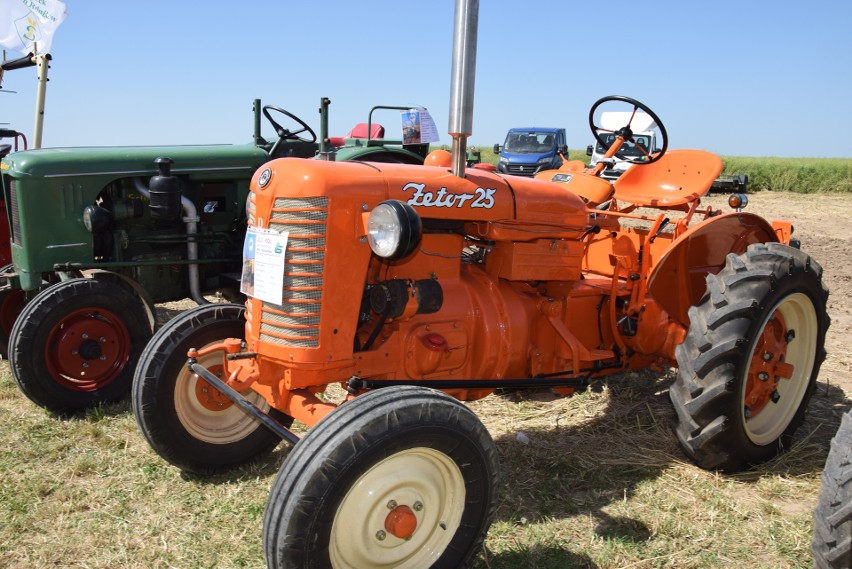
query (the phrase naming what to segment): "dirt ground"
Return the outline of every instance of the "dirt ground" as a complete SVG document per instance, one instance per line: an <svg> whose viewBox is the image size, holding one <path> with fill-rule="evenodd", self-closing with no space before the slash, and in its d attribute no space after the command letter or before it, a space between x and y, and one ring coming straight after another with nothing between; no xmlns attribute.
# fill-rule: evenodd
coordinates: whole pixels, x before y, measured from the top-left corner
<svg viewBox="0 0 852 569"><path fill-rule="evenodd" d="M828 310L832 321L826 339L827 358L821 369L819 382L843 389L848 397L852 397L852 310L849 302L852 297L852 218L852 194L832 194L810 195L781 192L759 192L750 195L747 210L771 220L784 219L792 221L794 226L794 238L801 240L801 248L821 264L824 270L823 279L829 290ZM724 203L727 195L714 195L702 201L726 210Z"/></svg>

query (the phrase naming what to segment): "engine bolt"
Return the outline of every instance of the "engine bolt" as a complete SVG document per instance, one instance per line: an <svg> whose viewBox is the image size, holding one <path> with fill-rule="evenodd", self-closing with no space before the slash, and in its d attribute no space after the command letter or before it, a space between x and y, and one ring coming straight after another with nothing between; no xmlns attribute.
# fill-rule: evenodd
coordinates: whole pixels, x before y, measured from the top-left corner
<svg viewBox="0 0 852 569"><path fill-rule="evenodd" d="M422 502L418 501L416 501L412 506L415 511L420 511L422 510L424 506L423 506Z"/></svg>
<svg viewBox="0 0 852 569"><path fill-rule="evenodd" d="M390 500L387 504L387 508L390 510L392 510L396 508L398 504L397 503L395 500Z"/></svg>
<svg viewBox="0 0 852 569"><path fill-rule="evenodd" d="M763 360L765 361L769 361L773 359L773 354L769 352L765 352L763 355Z"/></svg>
<svg viewBox="0 0 852 569"><path fill-rule="evenodd" d="M376 534L376 538L381 541L385 539L386 537L386 532L383 530L379 530Z"/></svg>
<svg viewBox="0 0 852 569"><path fill-rule="evenodd" d="M764 372L760 372L758 375L758 378L762 381L766 381L770 378L769 377L768 373Z"/></svg>
<svg viewBox="0 0 852 569"><path fill-rule="evenodd" d="M87 368L89 367L89 363L88 362L84 362L82 365L83 368Z"/></svg>
<svg viewBox="0 0 852 569"><path fill-rule="evenodd" d="M89 335L87 333L83 333L81 337L83 338L81 339L85 339L84 340L89 338Z"/></svg>
<svg viewBox="0 0 852 569"><path fill-rule="evenodd" d="M795 330L790 329L785 336L785 340L788 344L789 343L795 338Z"/></svg>
<svg viewBox="0 0 852 569"><path fill-rule="evenodd" d="M749 406L745 406L744 411L744 415L746 419L749 419L751 416L751 410Z"/></svg>
<svg viewBox="0 0 852 569"><path fill-rule="evenodd" d="M102 337L99 338L99 341L102 343L106 343L106 338L102 336Z"/></svg>
<svg viewBox="0 0 852 569"><path fill-rule="evenodd" d="M104 354L100 355L99 359L103 361L105 361L107 359L106 355L102 355Z"/></svg>
<svg viewBox="0 0 852 569"><path fill-rule="evenodd" d="M770 395L770 397L773 403L777 403L780 399L780 395L776 388Z"/></svg>

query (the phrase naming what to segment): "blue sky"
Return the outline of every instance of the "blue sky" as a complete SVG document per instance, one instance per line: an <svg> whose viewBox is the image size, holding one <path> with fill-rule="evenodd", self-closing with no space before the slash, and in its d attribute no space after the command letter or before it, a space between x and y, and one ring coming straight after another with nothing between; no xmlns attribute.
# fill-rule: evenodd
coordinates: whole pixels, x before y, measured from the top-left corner
<svg viewBox="0 0 852 569"><path fill-rule="evenodd" d="M841 0L807 2L779 0L606 2L481 0L472 144L489 146L502 141L508 128L516 126L565 126L570 148L583 148L592 141L587 122L589 108L598 98L613 94L632 96L650 106L666 124L672 148L701 148L726 155L852 157L852 72L852 2ZM450 0L275 1L223 2L65 0L69 15L54 36L45 118L44 146L248 143L252 133L252 99L287 108L319 131L319 98L331 98L330 135L343 136L356 122L364 122L372 105L415 105L428 107L447 145L454 1ZM32 137L36 74L29 69L6 73L2 87L18 94L0 93L0 120ZM384 116L378 121L399 128L399 115Z"/></svg>

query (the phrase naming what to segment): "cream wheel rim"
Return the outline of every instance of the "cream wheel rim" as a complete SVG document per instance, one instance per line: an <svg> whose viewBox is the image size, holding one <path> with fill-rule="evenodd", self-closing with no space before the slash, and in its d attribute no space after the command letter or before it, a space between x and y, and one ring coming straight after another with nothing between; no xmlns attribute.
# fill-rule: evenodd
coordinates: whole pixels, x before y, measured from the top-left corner
<svg viewBox="0 0 852 569"><path fill-rule="evenodd" d="M431 566L441 555L448 546L460 524L465 505L465 487L463 475L454 461L447 455L434 449L419 447L401 451L379 462L358 478L345 495L334 517L329 544L330 561L335 569L380 569L385 568L414 569ZM416 527L407 538L397 537L388 527L389 516L396 511L404 511L416 518Z"/></svg>

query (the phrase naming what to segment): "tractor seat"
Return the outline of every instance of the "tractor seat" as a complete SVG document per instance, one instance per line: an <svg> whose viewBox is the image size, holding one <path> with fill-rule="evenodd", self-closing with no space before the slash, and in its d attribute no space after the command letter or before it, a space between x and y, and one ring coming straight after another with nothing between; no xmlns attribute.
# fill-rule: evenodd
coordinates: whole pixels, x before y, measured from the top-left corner
<svg viewBox="0 0 852 569"><path fill-rule="evenodd" d="M635 164L629 168L613 183L615 199L641 206L648 206L665 208L683 206L706 194L722 170L723 166L722 160L714 154L699 150L670 150L659 160L647 165Z"/></svg>
<svg viewBox="0 0 852 569"><path fill-rule="evenodd" d="M380 139L384 138L385 128L380 124L372 123L370 127L369 136L368 138L368 123L357 123L344 138L361 138Z"/></svg>

